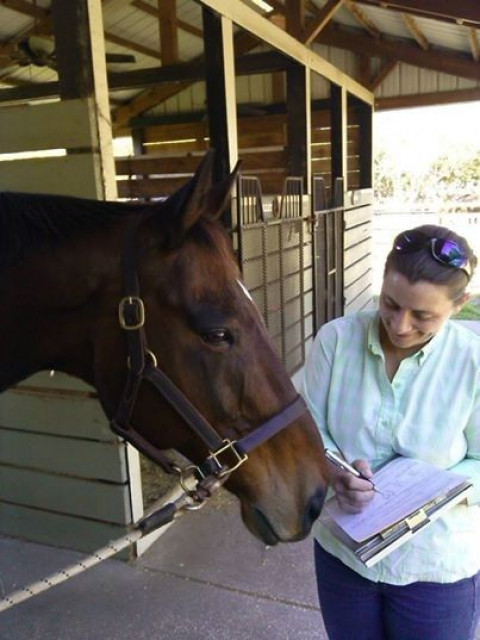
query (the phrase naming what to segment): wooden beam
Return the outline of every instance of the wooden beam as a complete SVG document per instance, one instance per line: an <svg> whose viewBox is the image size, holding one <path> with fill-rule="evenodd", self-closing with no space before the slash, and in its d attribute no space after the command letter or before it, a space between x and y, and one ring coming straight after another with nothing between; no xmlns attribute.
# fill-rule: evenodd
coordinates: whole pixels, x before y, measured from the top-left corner
<svg viewBox="0 0 480 640"><path fill-rule="evenodd" d="M56 65L59 77L61 99L85 98L93 95L94 85L92 51L92 46L89 28L88 7L82 0L73 0L72 5L67 10L61 0L52 0L52 13L55 35Z"/></svg>
<svg viewBox="0 0 480 640"><path fill-rule="evenodd" d="M326 4L322 8L321 10L315 12L315 17L309 24L306 29L302 39L303 43L307 46L317 37L320 32L328 23L343 4L344 0L327 0Z"/></svg>
<svg viewBox="0 0 480 640"><path fill-rule="evenodd" d="M461 54L450 52L429 50L428 52L418 49L417 47L399 40L387 39L374 40L356 31L337 28L333 28L329 25L321 32L317 42L369 55L390 59L456 76L478 80L480 79L480 66L475 62Z"/></svg>
<svg viewBox="0 0 480 640"><path fill-rule="evenodd" d="M191 34L199 38L203 38L203 30L183 20L176 18L176 24L179 29Z"/></svg>
<svg viewBox="0 0 480 640"><path fill-rule="evenodd" d="M143 92L129 103L116 109L112 115L115 128L122 127L133 117L161 103L171 97L190 87L192 82L180 82L175 85L155 87ZM251 35L248 30L236 34L234 40L235 53L237 56L247 52L259 45L258 39ZM188 64L204 64L204 56L200 55ZM135 0L136 5L142 0ZM257 18L258 14L253 12ZM272 15L268 17L271 19Z"/></svg>
<svg viewBox="0 0 480 640"><path fill-rule="evenodd" d="M97 0L70 0L67 6L63 0L52 0L52 15L55 31L56 61L59 75L60 95L61 99L80 98L88 98L91 104L89 125L91 130L90 143L98 157L95 175L95 188L99 198L113 199L117 196L113 152L109 102L101 5Z"/></svg>
<svg viewBox="0 0 480 640"><path fill-rule="evenodd" d="M376 111L436 105L449 104L460 102L476 101L480 100L480 88L465 89L450 91L441 91L422 94L413 94L398 96L379 98L375 99L375 107Z"/></svg>
<svg viewBox="0 0 480 640"><path fill-rule="evenodd" d="M478 33L476 29L470 28L468 33L470 49L471 49L473 59L478 62L480 58L480 46Z"/></svg>
<svg viewBox="0 0 480 640"><path fill-rule="evenodd" d="M47 10L37 6L35 3L29 2L25 0L0 0L0 5L4 6L4 7L22 14L27 15L37 20L42 20L44 17Z"/></svg>
<svg viewBox="0 0 480 640"><path fill-rule="evenodd" d="M347 177L347 95L344 88L331 82L331 102L330 106L331 120L331 170L332 184L338 178L344 178L344 190L348 190Z"/></svg>
<svg viewBox="0 0 480 640"><path fill-rule="evenodd" d="M347 88L348 92L365 101L371 103L373 96L359 83L320 56L309 49L300 42L279 29L268 20L239 0L231 0L227 3L223 0L198 0L202 4L209 7L216 12L229 18L237 25L271 46L329 80L341 84Z"/></svg>
<svg viewBox="0 0 480 640"><path fill-rule="evenodd" d="M303 34L305 29L305 16L303 0L285 0L285 5L286 27L287 32L295 38L301 40Z"/></svg>
<svg viewBox="0 0 480 640"><path fill-rule="evenodd" d="M216 150L213 171L214 180L218 181L226 179L230 174L238 159L238 140L236 110L235 72L233 38L233 26L231 21L203 7L202 11L204 38L208 119L210 146ZM224 214L222 219L229 230L236 227L235 213L232 206Z"/></svg>
<svg viewBox="0 0 480 640"><path fill-rule="evenodd" d="M453 2L450 0L357 0L358 3L376 6L397 11L406 12L421 17L428 18L473 26L480 26L480 3L470 0L456 0Z"/></svg>
<svg viewBox="0 0 480 640"><path fill-rule="evenodd" d="M359 142L360 182L359 186L361 189L366 188L372 188L373 147L373 135L372 131L373 127L373 110L372 106L361 102L357 109L358 118L357 122L359 126Z"/></svg>
<svg viewBox="0 0 480 640"><path fill-rule="evenodd" d="M60 88L59 82L55 81L56 82L29 84L13 88L1 89L0 92L0 102L21 102L27 100L36 100L55 97L59 96Z"/></svg>
<svg viewBox="0 0 480 640"><path fill-rule="evenodd" d="M112 43L126 48L132 51L135 51L153 58L161 60L161 55L159 51L145 46L135 42L129 39L124 38L112 33L113 32L105 31L105 40Z"/></svg>
<svg viewBox="0 0 480 640"><path fill-rule="evenodd" d="M348 10L356 19L360 25L372 37L376 39L380 38L381 34L379 29L373 21L351 0L345 0L345 5Z"/></svg>
<svg viewBox="0 0 480 640"><path fill-rule="evenodd" d="M377 89L386 77L396 68L398 64L398 60L386 60L382 66L375 76L374 75L366 85L373 93Z"/></svg>
<svg viewBox="0 0 480 640"><path fill-rule="evenodd" d="M167 65L177 63L179 59L178 39L176 21L176 0L158 0L158 13L160 36L162 62Z"/></svg>
<svg viewBox="0 0 480 640"><path fill-rule="evenodd" d="M311 130L310 121L310 75L307 69L301 65L296 65L287 70L287 134L288 144L287 148L288 170L288 175L299 176L303 178L305 193L310 190L310 167L311 163L310 140Z"/></svg>
<svg viewBox="0 0 480 640"><path fill-rule="evenodd" d="M407 28L422 49L426 51L430 50L430 44L423 32L419 27L417 21L411 16L407 14L402 14L402 17Z"/></svg>
<svg viewBox="0 0 480 640"><path fill-rule="evenodd" d="M203 56L191 62L144 69L120 72L112 72L108 74L110 91L114 91L138 88L158 87L158 85L179 82L197 82L205 80L206 64ZM236 71L237 75L266 74L287 70L293 63L287 58L276 51L268 51L264 53L245 55L236 59Z"/></svg>

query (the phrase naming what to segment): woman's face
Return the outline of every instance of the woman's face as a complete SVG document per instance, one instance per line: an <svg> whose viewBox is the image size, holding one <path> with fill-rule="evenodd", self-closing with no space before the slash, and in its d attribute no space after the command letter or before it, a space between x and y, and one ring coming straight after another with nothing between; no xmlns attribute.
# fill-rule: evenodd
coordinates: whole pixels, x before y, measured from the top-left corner
<svg viewBox="0 0 480 640"><path fill-rule="evenodd" d="M420 280L412 285L404 276L395 271L390 270L385 274L380 297L380 317L385 333L385 337L392 346L398 349L406 349L419 348L431 339L440 330L447 319L453 314L458 312L468 298L467 294L458 305L448 297L448 287Z"/></svg>

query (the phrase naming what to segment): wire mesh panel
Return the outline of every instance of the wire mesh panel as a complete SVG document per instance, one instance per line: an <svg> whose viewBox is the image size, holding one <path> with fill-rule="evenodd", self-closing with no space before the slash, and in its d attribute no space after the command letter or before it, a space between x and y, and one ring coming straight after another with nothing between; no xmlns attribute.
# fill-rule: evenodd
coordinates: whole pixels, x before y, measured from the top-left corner
<svg viewBox="0 0 480 640"><path fill-rule="evenodd" d="M252 199L261 198L261 191L256 186L252 196L252 178L241 176L239 180L238 216L239 226L239 259L245 281L264 318L267 328L288 371L292 374L304 364L306 345L313 337L314 291L313 282L312 239L309 219L303 216L303 186L301 178L287 178L276 217L265 218L261 203L254 203Z"/></svg>

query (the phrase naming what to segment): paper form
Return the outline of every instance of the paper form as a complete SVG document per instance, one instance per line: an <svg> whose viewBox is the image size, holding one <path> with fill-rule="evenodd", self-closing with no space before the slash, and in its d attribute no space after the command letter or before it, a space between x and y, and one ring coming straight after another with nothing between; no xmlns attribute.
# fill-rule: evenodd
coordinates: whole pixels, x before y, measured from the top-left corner
<svg viewBox="0 0 480 640"><path fill-rule="evenodd" d="M411 458L398 457L375 473L372 479L380 492L376 492L372 501L360 514L348 514L341 510L335 498L328 502L325 508L327 512L340 527L356 542L361 542L382 531L411 514L439 496L443 496L467 479L460 475Z"/></svg>

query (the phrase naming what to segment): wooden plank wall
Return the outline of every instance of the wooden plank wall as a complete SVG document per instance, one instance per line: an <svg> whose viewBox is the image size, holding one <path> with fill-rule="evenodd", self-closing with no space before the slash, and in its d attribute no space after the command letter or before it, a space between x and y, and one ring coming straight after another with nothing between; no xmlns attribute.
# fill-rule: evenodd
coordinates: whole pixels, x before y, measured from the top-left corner
<svg viewBox="0 0 480 640"><path fill-rule="evenodd" d="M126 447L111 431L93 389L76 379L57 373L51 378L46 371L0 395L0 533L7 535L83 551L92 551L125 533L126 525L132 521L132 508L129 484L130 469Z"/></svg>
<svg viewBox="0 0 480 640"><path fill-rule="evenodd" d="M209 147L208 124L204 121L152 126L143 129L143 141L146 154L116 160L119 196L123 198L147 198L164 197L183 184L188 177L192 175L202 156ZM243 117L238 119L238 133L239 155L243 162L241 171L245 175L255 175L260 179L262 192L266 194L281 194L287 174L287 122L285 114L273 114L266 116ZM323 176L329 193L331 188L331 162L330 117L328 111L314 111L312 115L311 145L312 159L312 173ZM348 176L350 188L354 189L359 187L359 128L356 122L356 113L353 108L349 114L348 137Z"/></svg>
<svg viewBox="0 0 480 640"><path fill-rule="evenodd" d="M100 165L97 133L92 125L90 114L91 108L90 99L77 99L37 105L22 105L0 108L0 190L23 191L42 193L53 193L95 198L99 195ZM64 153L60 156L27 158L17 155L51 151Z"/></svg>
<svg viewBox="0 0 480 640"><path fill-rule="evenodd" d="M43 373L0 395L0 532L43 543L63 546L89 552L124 533L126 524L143 514L138 457L111 432L93 391L77 380L56 374L53 379ZM44 104L4 107L0 108L0 189L72 195L95 198L103 197L106 186L103 174L92 97ZM22 157L51 151L63 153L54 157Z"/></svg>
<svg viewBox="0 0 480 640"><path fill-rule="evenodd" d="M344 313L347 314L367 308L372 302L373 291L372 284L372 230L373 208L373 189L368 189L348 191L345 195L344 228Z"/></svg>

